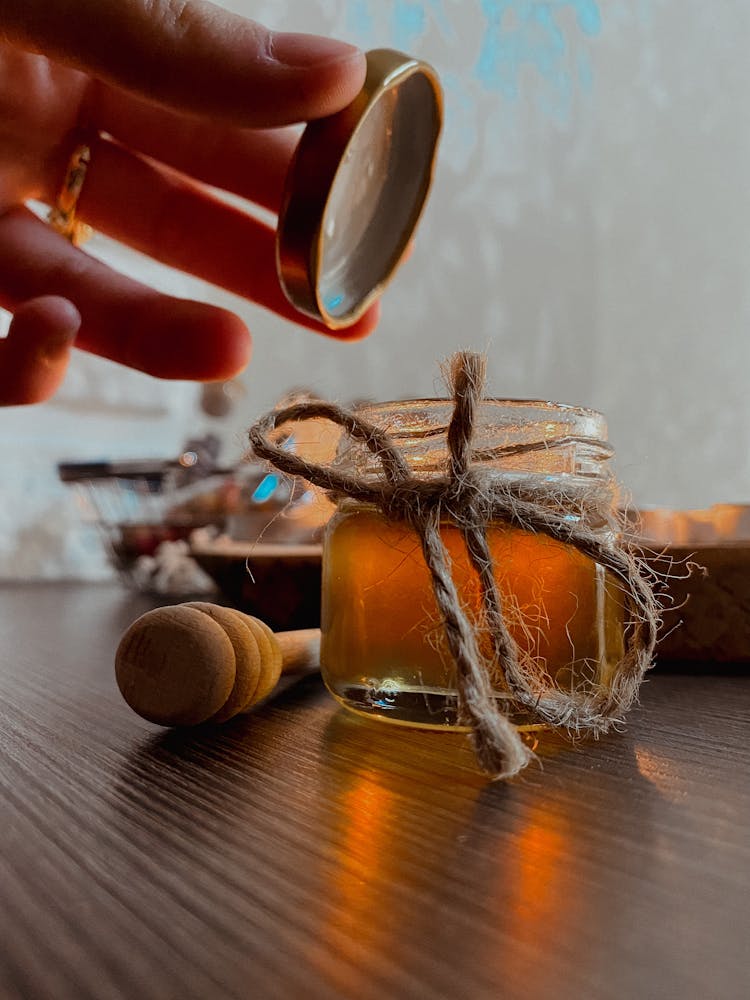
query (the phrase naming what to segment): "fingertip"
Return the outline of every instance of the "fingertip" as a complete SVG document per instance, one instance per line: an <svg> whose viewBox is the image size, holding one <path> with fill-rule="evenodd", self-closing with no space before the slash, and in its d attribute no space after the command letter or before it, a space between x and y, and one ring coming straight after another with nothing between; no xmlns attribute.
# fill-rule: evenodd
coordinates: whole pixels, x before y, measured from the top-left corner
<svg viewBox="0 0 750 1000"><path fill-rule="evenodd" d="M173 344L174 348L167 362L167 371L159 377L209 381L232 379L248 365L252 352L252 341L248 328L238 316L227 310L197 302L185 301L172 310L165 334L164 345ZM170 370L170 365L174 365L174 370Z"/></svg>
<svg viewBox="0 0 750 1000"><path fill-rule="evenodd" d="M367 63L365 53L355 46L322 36L296 33L271 33L269 49L277 66L294 84L298 100L300 91L306 91L307 108L302 109L302 117L306 119L318 118L335 113L353 101L364 85L367 71ZM306 77L306 87L300 87L298 77L302 74ZM292 120L299 120L300 111L295 111L291 116Z"/></svg>
<svg viewBox="0 0 750 1000"><path fill-rule="evenodd" d="M213 358L217 369L215 373L208 376L209 380L234 378L246 368L252 358L252 337L245 323L236 315L228 310L214 308Z"/></svg>
<svg viewBox="0 0 750 1000"><path fill-rule="evenodd" d="M0 405L26 405L43 402L53 396L64 379L68 366L72 347L81 325L81 316L77 309L69 300L59 296L44 296L22 303L15 312L8 335L0 349Z"/></svg>
<svg viewBox="0 0 750 1000"><path fill-rule="evenodd" d="M364 68L365 60L364 52L356 46L329 37L306 33L284 32L268 32L267 49L277 63L285 67L317 69L331 65L351 63L355 68L360 65Z"/></svg>
<svg viewBox="0 0 750 1000"><path fill-rule="evenodd" d="M16 310L10 332L18 336L20 331L33 327L35 339L41 341L47 335L54 340L68 343L68 347L73 342L81 326L81 315L75 305L69 300L61 296L50 295L39 297L24 303Z"/></svg>
<svg viewBox="0 0 750 1000"><path fill-rule="evenodd" d="M157 378L198 381L213 381L233 378L247 366L252 352L251 336L244 322L230 311L195 301L159 297L157 301L148 302L142 323L132 333L125 363Z"/></svg>

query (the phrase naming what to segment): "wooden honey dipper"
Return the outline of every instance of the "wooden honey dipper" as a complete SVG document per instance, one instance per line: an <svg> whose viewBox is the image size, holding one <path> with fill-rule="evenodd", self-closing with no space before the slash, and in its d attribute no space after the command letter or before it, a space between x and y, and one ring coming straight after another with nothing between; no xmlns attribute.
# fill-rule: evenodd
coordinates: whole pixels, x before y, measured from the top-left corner
<svg viewBox="0 0 750 1000"><path fill-rule="evenodd" d="M115 670L118 686L127 704L146 720L166 726L190 726L206 722L221 723L247 710L268 696L278 684L281 675L318 669L320 633L317 629L275 633L262 621L233 609L202 602L192 602L149 611L134 622L122 637L115 657Z"/></svg>

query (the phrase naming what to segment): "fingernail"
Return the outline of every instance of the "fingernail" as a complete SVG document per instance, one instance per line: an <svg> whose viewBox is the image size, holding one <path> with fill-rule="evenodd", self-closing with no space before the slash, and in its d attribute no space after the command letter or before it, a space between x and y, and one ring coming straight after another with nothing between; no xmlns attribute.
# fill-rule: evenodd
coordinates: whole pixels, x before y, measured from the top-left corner
<svg viewBox="0 0 750 1000"><path fill-rule="evenodd" d="M355 46L336 40L314 35L295 33L272 33L269 45L270 53L275 61L283 65L294 68L313 68L353 60L358 56L364 58L362 51Z"/></svg>

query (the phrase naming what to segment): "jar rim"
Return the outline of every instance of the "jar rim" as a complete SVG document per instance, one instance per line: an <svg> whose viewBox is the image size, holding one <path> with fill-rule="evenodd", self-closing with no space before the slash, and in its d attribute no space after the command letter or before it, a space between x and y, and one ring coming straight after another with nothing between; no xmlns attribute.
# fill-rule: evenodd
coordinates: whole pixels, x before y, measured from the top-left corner
<svg viewBox="0 0 750 1000"><path fill-rule="evenodd" d="M551 401L527 399L506 399L495 397L484 397L479 404L477 415L477 432L482 427L508 428L515 427L537 428L543 439L552 439L565 436L607 443L608 427L605 415L595 409ZM454 402L448 397L436 397L364 403L357 407L357 414L400 438L416 432L420 438L426 430L420 425L424 420L437 421L446 430L451 418Z"/></svg>
<svg viewBox="0 0 750 1000"><path fill-rule="evenodd" d="M481 400L476 413L472 441L472 461L524 473L535 472L572 474L578 471L599 477L607 475L607 463L614 453L607 439L607 424L604 415L593 409L539 400L511 400L489 397ZM359 404L356 414L386 433L413 469L426 472L437 472L444 469L447 458L447 436L455 402L449 398L424 398ZM353 452L344 443L336 459L345 464L349 459L361 465L361 471L370 472L377 467L377 459Z"/></svg>
<svg viewBox="0 0 750 1000"><path fill-rule="evenodd" d="M603 421L607 419L602 412L594 408L579 405L534 398L520 398L482 397L481 405L491 404L500 407L514 408L527 407L567 412L585 417L599 418ZM357 408L358 413L369 411L375 412L400 407L416 408L432 405L449 405L454 401L449 397L432 397L408 398L362 403Z"/></svg>

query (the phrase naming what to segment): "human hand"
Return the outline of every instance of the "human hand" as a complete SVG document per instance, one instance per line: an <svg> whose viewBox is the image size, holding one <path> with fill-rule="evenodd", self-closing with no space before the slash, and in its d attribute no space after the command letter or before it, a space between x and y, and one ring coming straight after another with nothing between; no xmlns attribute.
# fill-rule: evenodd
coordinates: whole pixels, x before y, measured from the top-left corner
<svg viewBox="0 0 750 1000"><path fill-rule="evenodd" d="M70 158L83 135L92 152L91 163L77 208L77 218L164 263L207 280L316 331L351 340L365 336L377 324L377 306L349 329L333 332L296 312L284 297L275 270L275 229L217 196L210 188L226 190L275 213L279 208L284 179L299 133L288 126L336 112L354 98L364 82L365 58L356 48L316 36L276 33L201 0L0 0L0 304L15 314L8 339L0 342L0 403L13 404L46 400L62 382L72 345L162 378L206 380L229 379L245 366L250 357L250 337L242 321L227 310L164 295L115 272L77 248L23 206L31 198L54 205Z"/></svg>

